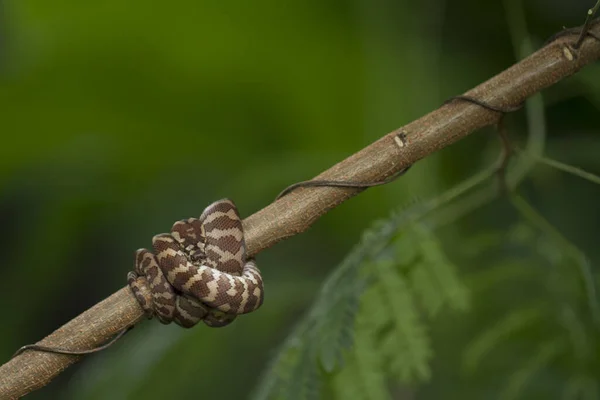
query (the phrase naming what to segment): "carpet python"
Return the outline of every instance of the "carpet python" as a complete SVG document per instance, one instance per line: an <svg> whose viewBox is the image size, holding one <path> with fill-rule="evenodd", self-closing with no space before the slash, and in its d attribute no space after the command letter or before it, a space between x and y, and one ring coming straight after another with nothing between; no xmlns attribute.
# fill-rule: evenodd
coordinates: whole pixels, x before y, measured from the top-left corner
<svg viewBox="0 0 600 400"><path fill-rule="evenodd" d="M235 204L226 198L208 206L199 218L194 218L178 221L173 225L171 232L154 236L152 242L154 253L144 249L137 250L135 260L135 271L128 273L128 283L137 299L149 318L156 316L161 322L167 324L173 322L187 328L202 320L208 325L214 327L224 326L230 323L240 314L248 313L257 309L262 304L264 295L263 282L258 268L253 260L246 260L246 248L241 220ZM150 305L142 294L142 284L150 289L152 300Z"/></svg>

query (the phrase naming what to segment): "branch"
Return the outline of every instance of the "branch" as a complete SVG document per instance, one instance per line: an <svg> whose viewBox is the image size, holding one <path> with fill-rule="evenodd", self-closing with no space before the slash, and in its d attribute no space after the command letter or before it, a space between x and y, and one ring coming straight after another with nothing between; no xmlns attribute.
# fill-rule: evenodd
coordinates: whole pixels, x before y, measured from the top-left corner
<svg viewBox="0 0 600 400"><path fill-rule="evenodd" d="M478 129L497 122L500 114L470 103L455 101L445 105L417 120L389 134L322 173L315 179L366 182L381 181L433 153L463 138ZM586 39L577 51L572 46L579 32L570 33L560 37L523 60L465 94L495 106L509 107L518 105L530 96L573 74L586 65L600 58L600 40ZM292 192L245 219L243 223L249 256L253 256L280 241L305 231L321 216L361 191L353 188L303 187ZM63 326L37 343L46 346L73 349L90 349L100 346L125 328L135 325L145 317L129 288L125 287ZM0 366L0 398L17 398L42 387L81 357L34 351L27 351ZM591 24L590 35L600 36L600 21L596 20ZM407 135L405 141L397 140L400 133Z"/></svg>

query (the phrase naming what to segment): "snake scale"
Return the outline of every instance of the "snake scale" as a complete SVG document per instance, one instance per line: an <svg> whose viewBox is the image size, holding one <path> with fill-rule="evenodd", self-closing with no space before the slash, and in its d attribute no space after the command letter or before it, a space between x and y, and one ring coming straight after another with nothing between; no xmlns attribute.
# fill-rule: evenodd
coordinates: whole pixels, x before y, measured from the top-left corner
<svg viewBox="0 0 600 400"><path fill-rule="evenodd" d="M128 273L128 283L141 306L149 318L156 316L163 324L174 322L184 327L192 327L202 319L208 326L217 327L228 325L240 314L248 313L257 309L262 304L264 295L263 282L258 268L253 260L246 260L246 248L242 223L235 205L231 200L223 199L208 206L199 218L191 218L176 222L169 233L160 234L153 237L152 242L154 253L144 249L137 250L135 260L135 271ZM152 300L150 305L143 294L142 285L146 285L150 290Z"/></svg>

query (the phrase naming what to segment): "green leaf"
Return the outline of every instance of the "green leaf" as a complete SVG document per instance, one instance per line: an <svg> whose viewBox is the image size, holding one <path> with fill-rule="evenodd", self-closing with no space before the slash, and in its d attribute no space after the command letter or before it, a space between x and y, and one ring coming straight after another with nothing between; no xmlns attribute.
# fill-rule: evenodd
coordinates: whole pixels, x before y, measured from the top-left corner
<svg viewBox="0 0 600 400"><path fill-rule="evenodd" d="M430 368L428 363L432 356L431 348L425 327L420 320L411 293L405 280L395 272L393 265L390 261L384 260L376 264L378 279L377 287L381 290L383 302L382 307L387 308L391 314L392 329L384 336L382 343L382 350L389 359L391 372L402 382L406 383L430 379Z"/></svg>
<svg viewBox="0 0 600 400"><path fill-rule="evenodd" d="M418 244L414 237L409 233L404 233L394 241L394 258L397 264L402 267L406 267L411 266L416 260L419 254L418 248Z"/></svg>
<svg viewBox="0 0 600 400"><path fill-rule="evenodd" d="M383 366L382 358L377 347L374 334L376 330L372 322L371 314L367 313L360 313L357 319L357 328L355 345L352 353L349 357L348 363L344 369L334 377L333 382L334 389L338 398L342 399L371 400L389 400L390 396L387 390L386 383L386 375Z"/></svg>
<svg viewBox="0 0 600 400"><path fill-rule="evenodd" d="M342 365L343 361L343 351L349 348L353 344L355 318L359 308L359 297L362 292L362 287L356 286L353 293L342 297L330 309L331 312L321 321L318 338L319 337L320 359L326 372L333 372L335 368Z"/></svg>
<svg viewBox="0 0 600 400"><path fill-rule="evenodd" d="M458 278L457 269L447 258L438 239L433 234L431 231L421 224L414 224L413 229L417 236L423 259L418 268L424 268L426 271L418 273L416 277L414 277L417 290L421 289L421 296L431 316L435 316L443 303L447 303L449 307L457 311L466 311L469 307L469 293L463 282Z"/></svg>
<svg viewBox="0 0 600 400"><path fill-rule="evenodd" d="M288 400L307 400L319 398L321 382L321 375L316 366L316 353L310 339L303 350L299 355L298 360L290 371L291 376L288 382L282 389L280 398Z"/></svg>
<svg viewBox="0 0 600 400"><path fill-rule="evenodd" d="M444 304L445 298L436 281L431 275L426 265L421 264L413 268L409 273L409 277L413 292L419 297L430 317L435 317L441 309Z"/></svg>
<svg viewBox="0 0 600 400"><path fill-rule="evenodd" d="M463 356L463 371L470 374L474 373L478 367L488 355L491 352L510 336L535 324L542 319L545 309L541 304L535 304L528 307L515 310L509 313L494 324L486 329L468 345Z"/></svg>
<svg viewBox="0 0 600 400"><path fill-rule="evenodd" d="M510 376L507 386L503 392L501 399L506 400L514 400L522 397L523 390L528 381L532 380L533 376L545 367L555 357L565 350L563 339L557 339L542 343L534 354L517 368Z"/></svg>
<svg viewBox="0 0 600 400"><path fill-rule="evenodd" d="M284 342L277 351L275 356L265 370L259 384L252 393L251 398L255 400L263 400L280 399L282 392L290 383L295 378L293 374L297 364L301 362L300 359L304 350L305 342L304 338L308 328L309 319L305 317L295 327Z"/></svg>

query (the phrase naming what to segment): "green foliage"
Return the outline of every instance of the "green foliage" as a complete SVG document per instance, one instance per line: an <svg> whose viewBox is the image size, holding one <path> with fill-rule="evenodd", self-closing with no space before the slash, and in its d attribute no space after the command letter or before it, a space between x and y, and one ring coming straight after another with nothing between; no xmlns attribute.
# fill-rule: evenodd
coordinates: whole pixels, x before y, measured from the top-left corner
<svg viewBox="0 0 600 400"><path fill-rule="evenodd" d="M420 253L422 256L422 260L418 268L412 268L410 276L415 291L420 297L422 302L425 306L431 317L435 317L444 304L457 311L467 311L469 304L468 293L463 285L458 279L455 268L449 261L445 255L438 240L428 231L421 225L415 225L413 231L415 234L413 241L417 243L420 248Z"/></svg>
<svg viewBox="0 0 600 400"><path fill-rule="evenodd" d="M540 306L536 304L528 307L515 310L500 319L495 323L484 330L466 349L463 360L463 367L467 373L474 373L491 351L499 347L500 341L505 340L519 331L538 323L541 318Z"/></svg>
<svg viewBox="0 0 600 400"><path fill-rule="evenodd" d="M565 344L558 340L544 342L540 345L535 353L527 360L510 376L506 386L501 396L502 400L513 400L518 398L524 392L524 388L527 383L533 380L534 376L549 364L551 360L558 356L560 352L565 351Z"/></svg>
<svg viewBox="0 0 600 400"><path fill-rule="evenodd" d="M390 318L385 334L374 330L373 335L382 334L381 345L382 355L389 358L390 373L404 383L417 382L428 379L430 375L428 364L431 354L430 343L425 328L419 318L415 303L404 278L396 274L389 262L383 261L376 265L375 269L378 276L378 285L373 289L381 293L381 300L370 306L380 308L389 311L388 318Z"/></svg>
<svg viewBox="0 0 600 400"><path fill-rule="evenodd" d="M491 304L501 304L496 310L484 305L474 312L479 313L486 312L493 316L473 334L472 338L465 346L462 357L463 374L477 380L493 366L499 379L504 380L499 395L499 399L531 398L535 396L549 396L559 393L562 399L597 398L598 383L589 377L598 376L600 368L597 357L600 341L594 315L597 302L594 279L581 263L581 257L572 244L557 235L537 213L533 219L531 211L522 204L518 209L526 219L535 223L519 223L505 234L505 240L499 247L482 250L476 257L480 259L496 258L496 265L491 269L477 272L466 280L472 288L478 287L481 301ZM500 256L498 250L508 246L523 254L517 260ZM553 387L540 387L536 384L548 378L552 375ZM506 299L505 292L514 292L514 299ZM519 353L518 364L513 358L505 356Z"/></svg>
<svg viewBox="0 0 600 400"><path fill-rule="evenodd" d="M499 399L513 400L539 393L551 393L557 391L544 386L540 388L535 384L553 371L572 370L559 385L563 398L593 398L599 387L589 377L598 372L599 364L594 356L600 346L595 318L597 303L595 284L589 263L579 250L556 231L522 199L515 198L514 203L521 221L505 232L485 232L461 239L453 249L464 258L485 267L461 280L455 267L444 250L441 238L424 224L415 222L416 216L422 214L424 207L417 206L377 223L363 235L362 240L328 278L314 304L285 342L256 392L256 399L312 399L326 392L338 399L389 399L392 388L414 386L430 380L432 376L433 344L430 329L441 315L462 315L478 319L468 341L461 347L462 379L472 379L494 367L496 379L501 382L497 395ZM478 296L480 302L471 310L471 293ZM519 354L520 363L514 364L512 354Z"/></svg>
<svg viewBox="0 0 600 400"><path fill-rule="evenodd" d="M389 394L386 389L387 376L385 370L385 362L373 333L383 327L386 319L385 313L378 307L379 303L368 299L372 297L376 297L380 294L376 290L370 289L364 295L362 306L365 310L356 317L356 339L353 349L347 356L347 365L334 375L333 382L333 390L340 399L364 399L385 400L390 398ZM377 307L368 307L373 305Z"/></svg>
<svg viewBox="0 0 600 400"><path fill-rule="evenodd" d="M430 364L432 350L426 324L426 317L434 318L444 306L457 311L465 311L469 306L468 293L464 285L458 278L456 268L449 262L436 236L424 225L412 222L413 214L421 209L417 205L412 211L393 215L387 220L378 222L364 234L362 240L330 275L308 313L299 323L282 346L255 393L255 399L307 399L315 397L323 380L329 385L325 387L341 398L388 398L387 384L412 384L429 380L431 375Z"/></svg>

